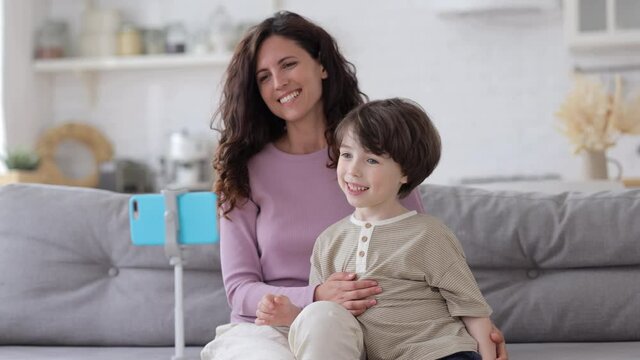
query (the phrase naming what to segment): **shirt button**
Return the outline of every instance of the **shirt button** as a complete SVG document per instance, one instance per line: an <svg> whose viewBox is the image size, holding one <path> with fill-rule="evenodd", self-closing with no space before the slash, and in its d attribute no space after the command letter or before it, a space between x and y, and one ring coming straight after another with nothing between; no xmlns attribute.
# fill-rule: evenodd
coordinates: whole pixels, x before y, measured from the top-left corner
<svg viewBox="0 0 640 360"><path fill-rule="evenodd" d="M364 251L360 251L358 255L361 257L364 257L365 253Z"/></svg>
<svg viewBox="0 0 640 360"><path fill-rule="evenodd" d="M366 223L365 226L365 228L371 228L372 225L370 223Z"/></svg>
<svg viewBox="0 0 640 360"><path fill-rule="evenodd" d="M368 239L368 237L367 236L363 236L361 239L362 242L366 242Z"/></svg>

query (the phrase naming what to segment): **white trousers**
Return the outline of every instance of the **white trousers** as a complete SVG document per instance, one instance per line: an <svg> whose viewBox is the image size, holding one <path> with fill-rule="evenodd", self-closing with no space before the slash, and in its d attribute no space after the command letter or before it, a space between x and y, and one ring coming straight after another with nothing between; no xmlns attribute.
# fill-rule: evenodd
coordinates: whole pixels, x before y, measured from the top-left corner
<svg viewBox="0 0 640 360"><path fill-rule="evenodd" d="M363 335L359 324L353 315L340 305L332 302L324 301L319 301L306 306L289 328L283 327L260 326L250 323L233 323L220 326L216 329L216 335L214 340L207 344L201 352L201 360L228 360L232 359L251 360L351 360L365 359Z"/></svg>

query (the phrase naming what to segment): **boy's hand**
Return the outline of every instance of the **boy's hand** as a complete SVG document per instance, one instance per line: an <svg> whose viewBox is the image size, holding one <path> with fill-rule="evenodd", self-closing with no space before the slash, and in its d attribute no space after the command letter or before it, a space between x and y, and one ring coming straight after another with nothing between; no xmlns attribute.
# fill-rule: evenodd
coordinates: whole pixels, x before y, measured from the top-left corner
<svg viewBox="0 0 640 360"><path fill-rule="evenodd" d="M297 307L291 302L287 296L279 295L267 294L260 300L256 314L257 317L255 321L255 325L286 326L290 326L297 316L301 311L301 309Z"/></svg>
<svg viewBox="0 0 640 360"><path fill-rule="evenodd" d="M505 341L504 336L500 330L493 323L490 337L491 341L496 345L496 350L497 360L508 360L508 354L506 349L506 345Z"/></svg>

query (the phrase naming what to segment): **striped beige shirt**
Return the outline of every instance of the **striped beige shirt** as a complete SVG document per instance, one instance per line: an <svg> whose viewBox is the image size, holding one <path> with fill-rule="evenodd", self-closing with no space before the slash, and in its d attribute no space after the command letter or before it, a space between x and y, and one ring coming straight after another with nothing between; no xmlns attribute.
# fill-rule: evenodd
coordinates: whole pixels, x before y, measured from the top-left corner
<svg viewBox="0 0 640 360"><path fill-rule="evenodd" d="M376 296L377 304L358 317L363 330L368 359L436 359L461 351L477 351L477 344L469 334L459 316L488 317L492 311L484 299L466 262L461 245L451 231L436 218L412 211L391 219L374 222L362 222L350 216L330 226L318 238L315 244L311 262L310 284L321 284L334 272L357 272L359 279L375 279L384 291Z"/></svg>

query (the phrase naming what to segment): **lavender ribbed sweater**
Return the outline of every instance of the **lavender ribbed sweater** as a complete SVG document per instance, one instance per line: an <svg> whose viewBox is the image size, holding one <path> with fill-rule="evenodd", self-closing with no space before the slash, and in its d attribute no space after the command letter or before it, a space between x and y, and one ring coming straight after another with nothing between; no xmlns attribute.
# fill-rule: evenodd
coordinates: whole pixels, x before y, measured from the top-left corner
<svg viewBox="0 0 640 360"><path fill-rule="evenodd" d="M281 152L273 144L269 144L251 159L248 165L251 190L251 197L244 205L237 207L229 214L230 220L220 218L222 272L227 296L232 309L231 322L254 322L258 302L267 293L287 295L299 308L312 303L315 286L308 286L310 258L316 238L324 229L354 211L339 188L335 170L326 168L328 158L326 149L311 154L295 155ZM402 201L408 209L424 212L416 191Z"/></svg>

